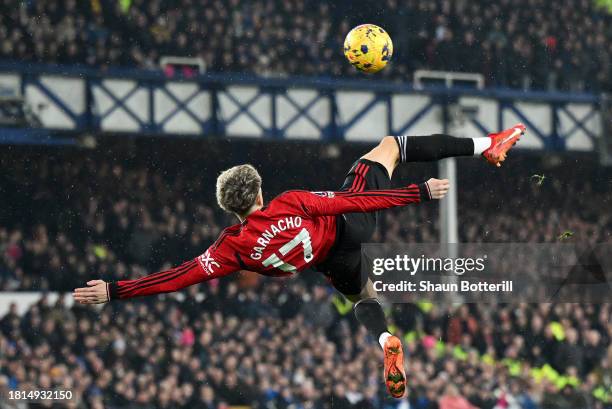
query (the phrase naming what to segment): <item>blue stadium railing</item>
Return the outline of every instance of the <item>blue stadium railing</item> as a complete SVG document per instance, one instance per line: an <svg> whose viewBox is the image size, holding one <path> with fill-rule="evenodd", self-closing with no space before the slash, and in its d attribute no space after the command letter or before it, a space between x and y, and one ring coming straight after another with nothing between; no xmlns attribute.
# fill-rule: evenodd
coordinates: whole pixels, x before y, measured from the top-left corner
<svg viewBox="0 0 612 409"><path fill-rule="evenodd" d="M511 125L518 121L524 122L530 130L530 139L523 146L529 148L593 150L602 131L600 96L588 94L490 89L484 90L434 87L418 90L407 84L374 80L372 76L361 80L298 77L284 78L262 78L239 74L208 74L192 78L168 78L160 71L133 70L127 69L95 70L88 67L0 63L0 95L21 95L43 130L61 133L65 141L70 141L69 136L85 132L99 134L169 135L298 139L366 141L377 139L383 134L418 134L448 131L485 134ZM13 130L0 132L0 140L12 143L26 142L41 143L52 140L44 131ZM473 113L456 122L457 107L469 108Z"/></svg>

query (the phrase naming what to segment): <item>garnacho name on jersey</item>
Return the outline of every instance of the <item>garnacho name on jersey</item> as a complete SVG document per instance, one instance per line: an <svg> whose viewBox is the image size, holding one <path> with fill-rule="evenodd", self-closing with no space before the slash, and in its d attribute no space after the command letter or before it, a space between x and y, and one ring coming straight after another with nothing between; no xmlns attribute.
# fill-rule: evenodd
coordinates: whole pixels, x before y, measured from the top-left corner
<svg viewBox="0 0 612 409"><path fill-rule="evenodd" d="M260 260L263 252L272 239L279 233L286 230L300 227L302 224L302 218L298 216L293 217L288 217L279 220L275 223L270 225L257 239L258 246L253 247L250 257L252 260Z"/></svg>

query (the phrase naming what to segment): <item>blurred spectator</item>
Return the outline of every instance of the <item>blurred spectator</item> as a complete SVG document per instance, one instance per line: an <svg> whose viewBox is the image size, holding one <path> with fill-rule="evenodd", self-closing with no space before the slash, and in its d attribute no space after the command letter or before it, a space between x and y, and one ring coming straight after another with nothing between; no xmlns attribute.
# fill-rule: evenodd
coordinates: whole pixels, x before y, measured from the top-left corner
<svg viewBox="0 0 612 409"><path fill-rule="evenodd" d="M455 385L451 383L446 386L443 396L439 399L439 409L478 409L472 405L469 401L459 394L459 392Z"/></svg>

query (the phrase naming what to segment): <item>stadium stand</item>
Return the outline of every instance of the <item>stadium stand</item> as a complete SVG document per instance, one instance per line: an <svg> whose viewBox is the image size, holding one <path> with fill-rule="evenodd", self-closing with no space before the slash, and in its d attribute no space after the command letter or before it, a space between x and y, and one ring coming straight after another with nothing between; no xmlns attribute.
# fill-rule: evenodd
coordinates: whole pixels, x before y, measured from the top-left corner
<svg viewBox="0 0 612 409"><path fill-rule="evenodd" d="M160 57L165 55L200 57L211 72L243 72L265 76L290 74L329 76L349 76L357 74L354 69L340 60L344 37L351 27L365 20L386 27L396 41L394 63L382 73L383 77L406 80L415 69L423 68L484 73L489 85L518 88L590 91L612 90L612 27L610 14L587 0L520 0L510 1L386 0L375 3L352 0L331 2L296 0L223 1L217 0L184 0L173 2L159 0L87 1L70 0L61 2L2 0L0 6L5 12L0 17L0 59L5 60L73 64L101 67L127 66L157 69Z"/></svg>
<svg viewBox="0 0 612 409"><path fill-rule="evenodd" d="M79 400L95 408L212 408L242 405L265 408L394 408L399 404L388 399L379 379L381 350L356 324L351 314L342 315L332 307L330 290L321 286L308 287L299 281L273 280L255 288L239 287L238 282L211 283L188 291L186 298L161 297L144 301L110 304L100 312L84 307L67 308L62 299L52 305L44 298L21 316L11 311L0 319L0 388L34 385L72 389ZM609 382L612 372L610 306L536 305L505 306L494 310L474 304L457 308L424 307L412 312L424 333L420 338L405 330L407 311L404 306L394 312L398 334L404 335L410 355L408 366L411 384L410 404L415 408L455 408L466 399L477 407L564 408L605 407L595 396L602 396L604 382Z"/></svg>
<svg viewBox="0 0 612 409"><path fill-rule="evenodd" d="M78 397L72 404L98 408L220 408L244 405L261 408L395 408L400 404L387 398L380 380L381 349L352 318L351 307L326 286L321 275L306 271L297 279L255 279L249 275L209 282L178 294L110 304L99 310L67 305L63 298L53 304L45 297L21 316L14 309L0 318L0 389L31 385L70 388ZM260 167L267 196L291 188L334 189L363 146L343 143L334 155L326 144L290 143L172 141L141 139L132 141L108 140L94 151L65 148L58 151L10 148L0 156L0 191L7 205L0 207L0 289L5 290L69 290L97 274L104 279L139 276L199 254L232 219L214 207L214 176L230 163L248 161ZM425 303L392 306L393 326L407 343L411 408L568 408L603 408L612 379L612 310L610 305L532 304L439 306ZM610 215L600 210L609 204L610 169L597 167L590 156L577 154L541 160L533 155L513 153L512 166L491 170L475 159L460 160L461 213L461 236L464 241L552 242L564 231L573 231L573 240L610 241ZM376 240L435 242L437 238L437 207L431 204L394 211L383 222ZM395 183L421 180L435 173L434 166L406 166L396 174ZM318 174L337 175L320 181L312 176L315 166ZM574 200L579 193L589 198L576 207ZM304 158L318 158L316 164L304 162ZM291 173L281 170L292 163Z"/></svg>
<svg viewBox="0 0 612 409"><path fill-rule="evenodd" d="M258 150L257 143L241 143L242 149L227 155L229 142L156 141L154 145L136 141L137 147L122 149L112 141L96 153L84 155L81 150L59 150L52 155L14 149L2 156L1 188L7 204L1 209L0 239L3 249L1 289L70 290L95 271L108 279L151 272L199 255L218 235L221 230L237 221L218 210L214 198L214 180L217 173L235 163L252 162L258 166L264 176L265 195L269 197L293 188L336 190L347 169L365 148L344 143L338 158L325 158L325 145L270 143ZM599 167L587 157L573 156L552 166L530 155L513 158L512 169L490 169L478 160L463 160L459 182L461 219L471 222L460 225L460 237L463 242L555 242L564 231L572 231L576 239L592 243L609 242L612 229L610 213L599 211L611 201L606 183L610 180L610 170ZM437 209L434 203L386 212L375 240L389 242L438 242ZM425 165L400 168L394 178L395 183L422 181L436 174L435 167ZM303 157L317 158L316 168L336 177L323 180L311 177L313 164L304 163ZM293 164L290 176L278 170L281 164ZM588 194L589 200L575 207L575 197ZM540 186L533 174L551 175ZM182 154L187 151L194 152L187 161ZM194 166L192 162L205 163L204 167Z"/></svg>
<svg viewBox="0 0 612 409"><path fill-rule="evenodd" d="M320 274L309 270L292 279L267 279L247 273L199 285L177 294L109 304L100 309L72 305L66 295L56 300L46 291L64 293L92 278L114 279L139 277L199 255L233 219L216 208L213 183L219 171L235 163L252 162L263 174L266 199L290 188L334 190L365 145L259 141L125 138L106 135L90 141L97 149L4 146L0 154L0 291L42 291L40 300L20 314L16 304L0 316L0 398L10 389L56 388L73 390L75 397L66 407L117 408L225 409L231 407L277 409L608 409L612 403L612 304L471 304L446 306L424 303L387 306L394 330L406 343L410 395L406 402L389 399L380 380L382 351L351 315L352 306L330 288ZM116 67L158 70L161 56L198 57L209 72L264 76L304 76L356 78L357 71L344 61L341 51L345 34L355 25L368 21L386 27L395 42L394 60L377 78L406 82L418 68L483 73L488 87L589 92L612 91L612 16L589 0L383 0L375 4L361 0L134 0L42 1L0 0L0 63L17 68L58 64L74 70L91 67L110 72ZM548 152L542 159L537 151L512 153L510 166L492 170L474 159L459 159L459 241L555 243L567 232L569 242L609 243L612 226L610 185L612 170L598 166L592 154ZM388 242L438 242L439 217L436 203L387 211L373 240ZM423 180L438 173L434 164L405 166L397 171L394 184ZM25 125L22 113L10 117Z"/></svg>

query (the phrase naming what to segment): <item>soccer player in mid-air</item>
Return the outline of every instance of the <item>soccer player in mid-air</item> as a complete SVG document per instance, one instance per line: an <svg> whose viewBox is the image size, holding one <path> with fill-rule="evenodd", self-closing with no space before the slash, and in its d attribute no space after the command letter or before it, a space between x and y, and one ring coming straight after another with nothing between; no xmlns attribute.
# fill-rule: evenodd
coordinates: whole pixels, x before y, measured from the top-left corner
<svg viewBox="0 0 612 409"><path fill-rule="evenodd" d="M448 180L431 179L421 184L412 184L399 188L391 188L391 178L396 165L407 162L432 161L448 157L481 155L489 162L499 167L506 158L507 152L519 139L525 130L524 125L518 124L511 128L487 137L461 138L440 134L425 136L388 136L383 138L378 145L355 162L351 168L340 190L336 192L315 192L295 190L282 193L265 205L261 189L261 177L252 165L239 165L222 172L217 180L216 193L218 203L223 209L236 215L241 223L226 228L215 242L201 255L174 268L137 279L113 282L94 280L87 282L87 287L75 289L73 295L76 301L85 304L105 303L114 300L171 292L202 282L214 279L242 270L248 270L271 276L283 276L297 273L307 268L314 268L324 273L335 288L353 302L356 319L378 340L384 352L384 380L389 393L396 399L405 395L406 385L401 340L388 332L385 316L371 281L361 274L361 244L370 240L376 225L377 211L444 197L449 188Z"/></svg>

